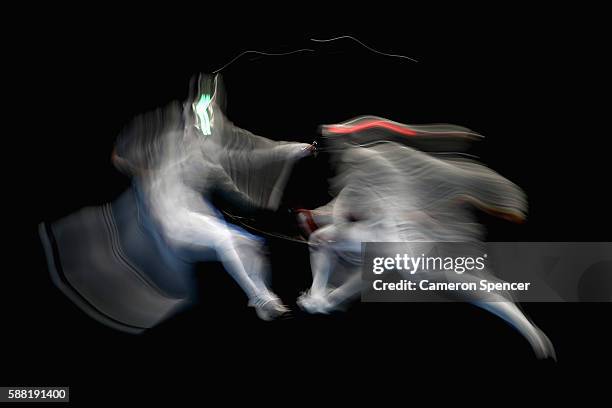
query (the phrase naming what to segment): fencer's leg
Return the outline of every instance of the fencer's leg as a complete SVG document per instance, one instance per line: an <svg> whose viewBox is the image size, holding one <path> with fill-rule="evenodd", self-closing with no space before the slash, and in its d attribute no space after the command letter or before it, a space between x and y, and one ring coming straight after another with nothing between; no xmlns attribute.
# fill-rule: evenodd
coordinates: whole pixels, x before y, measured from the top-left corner
<svg viewBox="0 0 612 408"><path fill-rule="evenodd" d="M508 293L502 292L493 292L486 295L486 300L469 298L463 299L477 306L492 313L501 318L521 333L528 341L532 347L538 358L546 358L550 357L556 359L554 347L548 337L527 318L513 301ZM489 281L496 280L502 282L489 274L477 275L461 274L449 273L451 274L431 275L427 276L430 281L449 281L458 283L463 282L479 284L478 283L485 275Z"/></svg>
<svg viewBox="0 0 612 408"><path fill-rule="evenodd" d="M311 267L313 278L313 282L309 291L312 295L321 296L326 294L328 290L327 287L331 271L335 265L336 259L331 243L337 234L336 226L330 225L318 230L311 235L309 240L310 248L310 253Z"/></svg>
<svg viewBox="0 0 612 408"><path fill-rule="evenodd" d="M341 305L354 298L361 292L363 282L358 268L356 268L348 279L340 286L332 290L328 295L328 299L330 307L330 310L338 310L341 306Z"/></svg>
<svg viewBox="0 0 612 408"><path fill-rule="evenodd" d="M546 335L530 321L512 300L509 293L501 292L493 292L487 295L486 300L480 299L472 300L471 303L488 311L503 319L522 334L530 344L538 358L546 358L550 357L556 359L554 347ZM474 282L484 276L488 276L488 280L495 280L492 276L488 274L479 277L465 274L459 275L459 279Z"/></svg>
<svg viewBox="0 0 612 408"><path fill-rule="evenodd" d="M217 253L220 260L226 269L241 287L248 297L250 306L254 307L259 317L264 320L271 320L289 311L271 291L266 286L260 271L255 271L247 272L237 252L232 239L227 240L223 240L216 245Z"/></svg>
<svg viewBox="0 0 612 408"><path fill-rule="evenodd" d="M266 254L262 244L259 241L248 236L242 236L238 233L233 235L233 245L247 273L257 288L258 293L263 293L270 292L269 285L269 265L266 258Z"/></svg>
<svg viewBox="0 0 612 408"><path fill-rule="evenodd" d="M528 341L531 345L538 358L546 358L550 357L556 359L554 347L548 337L528 319L514 303L507 301L499 300L501 301L481 301L471 302L475 305L489 311L503 319L519 331Z"/></svg>
<svg viewBox="0 0 612 408"><path fill-rule="evenodd" d="M353 223L348 227L338 229L336 236L337 241L332 244L336 256L342 259L344 266L347 270L348 276L342 284L328 292L326 296L327 304L327 312L339 309L350 300L354 298L360 293L363 284L361 275L362 255L362 240L366 240L371 236L372 230L367 224Z"/></svg>
<svg viewBox="0 0 612 408"><path fill-rule="evenodd" d="M271 320L289 311L287 307L282 304L280 300L269 288L268 275L269 277L269 265L265 257L264 250L258 241L247 236L243 236L238 233L233 235L234 247L243 265L248 276L253 283L257 290L257 295L249 298L249 305L254 307L258 316L264 320Z"/></svg>
<svg viewBox="0 0 612 408"><path fill-rule="evenodd" d="M313 276L313 283L310 289L302 294L297 301L298 306L309 313L326 313L330 306L327 300L327 295L330 290L328 284L329 275L335 260L333 253L329 248L317 248L311 250L311 264Z"/></svg>
<svg viewBox="0 0 612 408"><path fill-rule="evenodd" d="M326 286L324 290L316 293L320 298L318 313L328 313L340 309L348 301L354 298L360 293L362 286L362 280L360 272L361 260L360 261L361 251L361 243L356 241L347 241L333 246L333 252L334 260L339 256L343 257L344 262L349 264L344 266L347 270L348 278L337 287L333 288Z"/></svg>
<svg viewBox="0 0 612 408"><path fill-rule="evenodd" d="M333 225L322 229L313 235L313 241L319 245L311 249L311 263L313 270L313 284L309 292L300 297L298 304L304 309L311 313L328 313L338 309L345 302L354 297L360 292L362 285L361 276L359 272L361 249L360 233L356 235L352 228L342 232ZM328 282L330 274L335 267L340 255L351 263L351 272L346 280L338 288L330 288Z"/></svg>
<svg viewBox="0 0 612 408"><path fill-rule="evenodd" d="M324 246L317 248L311 248L311 265L313 277L313 282L310 289L311 296L322 296L326 294L328 289L327 287L332 266L335 262L332 251L329 247Z"/></svg>
<svg viewBox="0 0 612 408"><path fill-rule="evenodd" d="M175 246L188 249L191 255L192 260L204 260L203 256L212 248L216 257L223 265L226 270L244 291L249 300L249 304L255 307L257 313L262 319L269 320L288 311L281 303L268 289L263 280L258 276L260 271L249 274L246 269L235 247L236 233L229 230L225 223L211 216L188 210L180 206L174 206L170 212L173 217L159 217L165 237Z"/></svg>
<svg viewBox="0 0 612 408"><path fill-rule="evenodd" d="M310 250L311 268L313 278L313 282L310 289L302 294L297 301L298 306L309 313L321 313L329 307L327 303L326 296L329 291L328 286L329 277L336 261L334 253L328 242L332 238L335 233L335 227L331 225L318 230L309 237Z"/></svg>

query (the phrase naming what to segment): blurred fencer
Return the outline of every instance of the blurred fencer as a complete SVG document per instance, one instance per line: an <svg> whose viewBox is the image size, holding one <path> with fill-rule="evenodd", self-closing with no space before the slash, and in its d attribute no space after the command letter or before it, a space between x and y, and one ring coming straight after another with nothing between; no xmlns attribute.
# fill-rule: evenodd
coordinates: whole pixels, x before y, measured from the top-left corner
<svg viewBox="0 0 612 408"><path fill-rule="evenodd" d="M408 126L378 118L364 117L338 125L323 127L324 142L336 169L336 175L330 182L333 201L312 211L303 210L298 215L301 225L309 236L313 280L311 288L297 300L300 307L310 313L327 313L337 310L359 294L362 288L361 273L362 242L400 242L413 243L432 242L462 242L480 246L482 238L482 226L475 220L471 205L509 220L518 221L524 219L527 208L525 196L519 187L490 169L472 159L438 156L413 148L410 144L429 150L459 149L478 136L467 129L451 125L422 127ZM485 299L466 299L473 303L505 319L525 336L539 357L554 356L553 347L544 333L531 323L505 293L496 293ZM461 275L453 274L452 279L463 280L476 279L473 275L465 274ZM487 279L496 279L488 274Z"/></svg>
<svg viewBox="0 0 612 408"><path fill-rule="evenodd" d="M212 201L221 202L242 214L254 215L261 210L273 210L277 208L292 163L310 153L309 144L275 142L255 135L235 126L225 118L221 108L223 95L219 77L203 77L199 80L197 96L183 112L184 118L178 118L179 110L174 106L167 107L165 111L156 113L162 117L160 125L162 130L147 148L134 141L134 131L139 132L138 127L147 125L139 122L119 141L115 156L118 163L136 164L142 170L135 173L147 207L166 242L186 259L194 262L213 258L219 260L244 291L260 317L267 320L287 312L286 308L266 285L267 269L261 246L261 240L237 226L227 224Z"/></svg>
<svg viewBox="0 0 612 408"><path fill-rule="evenodd" d="M136 118L118 137L113 154L113 163L132 178L132 187L111 204L85 209L52 224L41 224L40 232L55 283L90 315L115 328L137 332L155 325L192 301L194 264L199 261L218 260L242 288L260 318L270 320L288 311L268 286L268 269L262 240L239 227L225 222L221 209L234 214L265 217L274 216L293 164L312 150L308 144L271 141L234 126L224 115L222 108L224 95L220 78L202 75L194 81L187 103L175 103Z"/></svg>

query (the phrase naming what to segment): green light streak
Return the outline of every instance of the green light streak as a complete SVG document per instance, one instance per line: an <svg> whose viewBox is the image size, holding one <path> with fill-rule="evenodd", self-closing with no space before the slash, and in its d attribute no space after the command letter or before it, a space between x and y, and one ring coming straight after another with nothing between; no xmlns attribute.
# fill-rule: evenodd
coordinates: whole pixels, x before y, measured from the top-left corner
<svg viewBox="0 0 612 408"><path fill-rule="evenodd" d="M202 94L199 100L194 107L195 112L199 120L199 127L204 135L211 135L211 119L208 111L210 106L211 100L211 96L207 94ZM212 115L212 111L210 114Z"/></svg>

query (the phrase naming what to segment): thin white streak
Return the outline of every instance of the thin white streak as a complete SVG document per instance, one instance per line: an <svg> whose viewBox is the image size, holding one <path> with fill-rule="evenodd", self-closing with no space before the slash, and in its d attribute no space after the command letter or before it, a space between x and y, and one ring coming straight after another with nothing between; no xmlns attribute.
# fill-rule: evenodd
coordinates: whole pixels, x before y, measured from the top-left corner
<svg viewBox="0 0 612 408"><path fill-rule="evenodd" d="M361 41L354 37L347 35L337 37L328 39L316 39L312 38L309 40L316 42L329 42L337 40L346 38L351 39L364 47L369 50L375 53L386 56L407 59L418 63L418 60L407 56L396 54L385 53L377 50L365 44Z"/></svg>
<svg viewBox="0 0 612 408"><path fill-rule="evenodd" d="M250 53L267 56L281 56L288 55L300 52L315 52L315 50L309 49L300 49L282 53L273 53L265 52L254 50L248 50L243 52L239 54L227 63L220 68L211 73L215 74L226 68L228 66L244 55Z"/></svg>

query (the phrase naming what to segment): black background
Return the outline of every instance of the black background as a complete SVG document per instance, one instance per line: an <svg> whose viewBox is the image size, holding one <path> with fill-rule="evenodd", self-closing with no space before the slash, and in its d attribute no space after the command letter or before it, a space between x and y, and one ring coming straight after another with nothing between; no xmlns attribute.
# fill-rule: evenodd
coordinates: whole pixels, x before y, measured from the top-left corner
<svg viewBox="0 0 612 408"><path fill-rule="evenodd" d="M313 6L309 11L299 7L263 19L244 10L241 16L199 9L164 10L154 18L144 11L56 10L30 17L21 43L12 40L25 97L13 119L17 129L9 176L18 192L15 223L27 241L9 246L10 268L20 283L2 288L8 302L1 381L7 384L72 386L71 400L112 399L114 395L94 396L102 386L139 398L142 391L151 396L206 396L225 384L234 388L223 396L232 399L245 392L247 384L261 385L256 401L278 399L289 404L316 398L318 388L368 394L373 387L372 375L380 379L381 389L394 391L389 382L426 375L434 381L460 377L468 367L488 376L509 371L582 366L577 372L605 367L610 354L610 304L523 304L525 312L553 340L559 362L537 361L527 342L501 319L467 304L355 304L347 313L323 317L302 315L295 306L295 299L309 284L310 274L307 248L302 244L271 240L274 290L295 310L294 318L268 323L258 320L235 283L215 264L202 265L199 275L201 301L195 308L139 336L117 333L88 318L52 286L36 232L37 222L54 220L85 206L111 201L130 183L110 165L110 154L116 133L135 115L186 97L191 76L219 68L245 49L280 52L313 47L317 52L281 57L243 57L223 71L228 97L228 117L239 126L273 139L311 142L319 126L369 113L412 124L444 122L467 126L487 137L476 149L483 161L525 189L529 198L529 219L525 225L514 225L480 216L489 229L488 240L555 241L609 241L607 135L603 105L596 102L603 92L600 42L604 30L590 15L572 10L509 9L450 12L412 10L392 11L371 6L354 15L343 11L333 16ZM326 187L308 162L297 169L290 192L321 201ZM381 51L414 57L419 63L376 55L349 40L317 45L308 38L329 38L348 34ZM297 391L285 397L279 390L289 384Z"/></svg>

